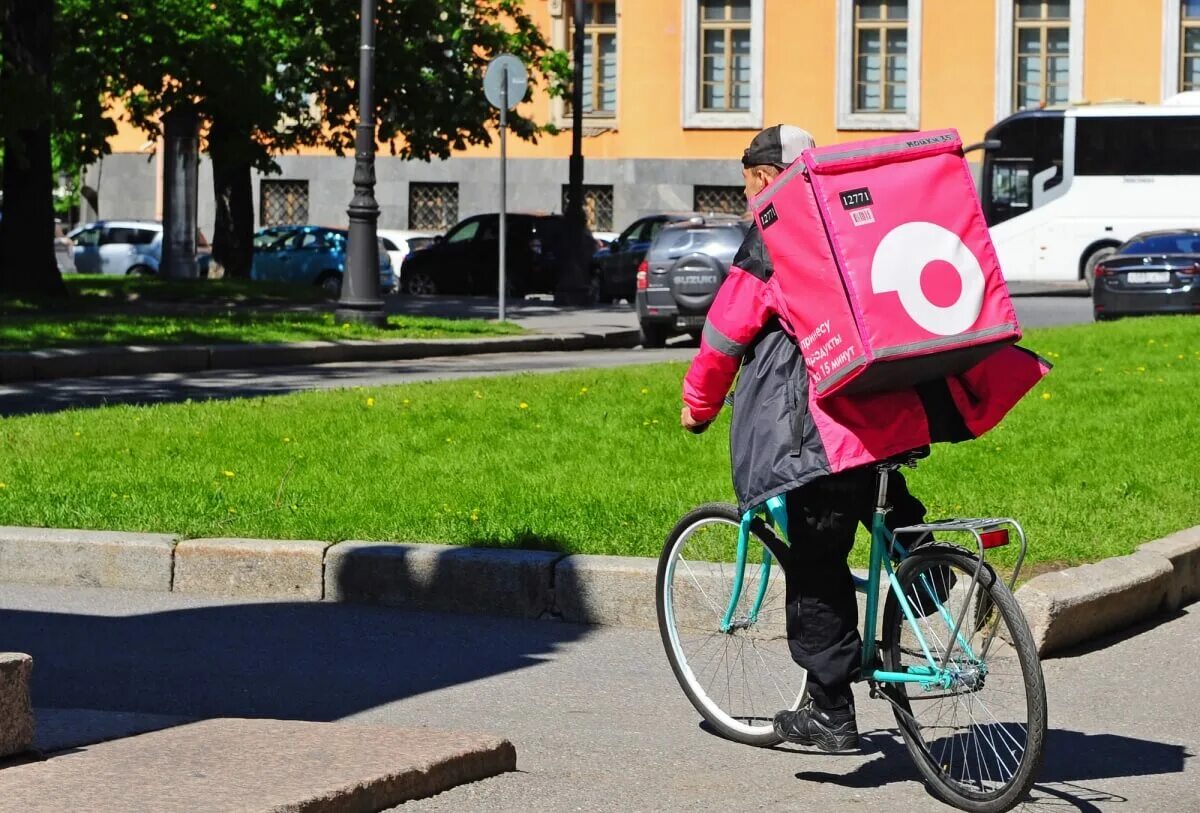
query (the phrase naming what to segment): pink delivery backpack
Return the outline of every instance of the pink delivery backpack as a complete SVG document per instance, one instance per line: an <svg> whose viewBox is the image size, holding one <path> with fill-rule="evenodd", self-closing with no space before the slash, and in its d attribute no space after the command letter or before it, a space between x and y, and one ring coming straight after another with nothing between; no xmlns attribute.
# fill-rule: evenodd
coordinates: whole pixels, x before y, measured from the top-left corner
<svg viewBox="0 0 1200 813"><path fill-rule="evenodd" d="M956 130L940 130L809 149L750 203L774 266L774 277L806 364L815 397L887 391L962 373L1020 338L1020 331Z"/></svg>

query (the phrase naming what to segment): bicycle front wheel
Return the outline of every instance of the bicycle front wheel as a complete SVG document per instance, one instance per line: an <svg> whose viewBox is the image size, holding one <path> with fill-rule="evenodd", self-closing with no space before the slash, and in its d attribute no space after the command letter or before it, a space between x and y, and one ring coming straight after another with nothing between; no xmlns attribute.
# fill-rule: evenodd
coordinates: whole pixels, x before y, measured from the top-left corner
<svg viewBox="0 0 1200 813"><path fill-rule="evenodd" d="M1002 813L1019 803L1033 784L1042 761L1047 723L1046 696L1042 671L1028 625L1012 593L987 564L982 565L979 582L972 587L978 559L959 547L931 544L901 562L896 574L899 586L914 612L915 626L905 618L894 592L889 592L884 612L882 654L887 671L901 672L930 667L929 656L944 670L949 684L924 688L918 682L893 685L886 688L907 747L934 793L949 804L974 813Z"/></svg>
<svg viewBox="0 0 1200 813"><path fill-rule="evenodd" d="M696 509L680 520L667 539L658 567L656 596L660 632L673 672L691 703L714 730L730 740L754 746L774 746L782 740L773 731L772 720L777 710L798 708L804 696L806 673L790 657L786 633L784 572L758 534L751 530L739 598L729 614L737 573L736 562L740 517L733 505L709 504Z"/></svg>

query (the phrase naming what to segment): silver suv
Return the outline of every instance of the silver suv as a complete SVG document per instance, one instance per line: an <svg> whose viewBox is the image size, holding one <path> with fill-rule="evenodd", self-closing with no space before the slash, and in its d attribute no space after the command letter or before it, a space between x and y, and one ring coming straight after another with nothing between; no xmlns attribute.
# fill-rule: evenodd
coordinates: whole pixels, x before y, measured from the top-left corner
<svg viewBox="0 0 1200 813"><path fill-rule="evenodd" d="M670 336L683 333L700 336L707 312L750 226L751 221L727 215L696 216L684 222L667 225L658 233L638 271L635 302L642 334L642 345L647 348L662 347Z"/></svg>

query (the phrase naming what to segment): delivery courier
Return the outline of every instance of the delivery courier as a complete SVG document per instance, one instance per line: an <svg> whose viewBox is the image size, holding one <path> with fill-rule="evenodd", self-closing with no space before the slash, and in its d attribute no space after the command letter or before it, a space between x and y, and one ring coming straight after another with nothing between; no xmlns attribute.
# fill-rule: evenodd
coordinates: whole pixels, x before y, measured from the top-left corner
<svg viewBox="0 0 1200 813"><path fill-rule="evenodd" d="M906 135L817 149L810 135L798 127L778 125L758 133L742 156L745 191L755 220L709 312L699 350L684 379L682 424L691 431L703 431L716 417L737 378L731 429L732 480L743 512L781 495L785 500L793 564L787 571L787 630L792 658L807 671L811 704L775 716L776 731L789 740L830 750L852 750L858 743L851 684L861 665L855 591L846 560L859 523L868 524L875 500L873 463L941 441L967 441L991 429L1049 370L1047 363L1014 344L1020 334L956 134L950 131ZM926 511L898 474L889 479L892 528L923 522Z"/></svg>

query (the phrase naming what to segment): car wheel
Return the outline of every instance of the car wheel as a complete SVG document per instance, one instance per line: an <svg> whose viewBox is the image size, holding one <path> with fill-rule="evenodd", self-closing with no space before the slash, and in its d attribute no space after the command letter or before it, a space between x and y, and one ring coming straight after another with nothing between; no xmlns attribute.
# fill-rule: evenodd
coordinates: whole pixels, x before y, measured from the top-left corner
<svg viewBox="0 0 1200 813"><path fill-rule="evenodd" d="M403 280L403 288L406 294L419 296L424 295L432 295L437 293L436 285L432 278L427 272L416 271L405 274Z"/></svg>
<svg viewBox="0 0 1200 813"><path fill-rule="evenodd" d="M641 343L644 348L648 349L664 347L669 335L667 329L661 325L650 323L640 323L641 335Z"/></svg>
<svg viewBox="0 0 1200 813"><path fill-rule="evenodd" d="M325 272L318 280L317 284L326 294L329 298L339 298L341 293L342 281L342 276L335 272Z"/></svg>
<svg viewBox="0 0 1200 813"><path fill-rule="evenodd" d="M1087 259L1084 266L1084 275L1089 291L1094 290L1095 282L1095 269L1098 264L1117 253L1117 247L1108 246L1100 248L1094 251Z"/></svg>
<svg viewBox="0 0 1200 813"><path fill-rule="evenodd" d="M145 265L136 265L129 268L126 272L127 276L148 277L156 276L155 270Z"/></svg>

